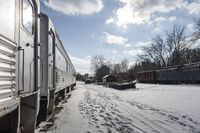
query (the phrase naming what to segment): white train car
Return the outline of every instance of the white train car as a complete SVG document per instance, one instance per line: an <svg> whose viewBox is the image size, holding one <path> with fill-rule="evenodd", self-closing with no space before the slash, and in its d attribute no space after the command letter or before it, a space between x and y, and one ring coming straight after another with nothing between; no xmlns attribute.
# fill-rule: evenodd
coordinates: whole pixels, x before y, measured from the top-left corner
<svg viewBox="0 0 200 133"><path fill-rule="evenodd" d="M38 117L38 123L42 121L48 120L52 114L56 101L60 99L58 98L60 97L64 98L65 94L70 91L72 87L74 87L76 83L75 74L75 70L69 58L57 33L51 21L47 15L41 13L40 16L40 56L41 64L40 62L41 68L41 76L40 80L41 78L40 103L40 109Z"/></svg>
<svg viewBox="0 0 200 133"><path fill-rule="evenodd" d="M69 57L66 52L60 39L57 33L56 32L56 37L55 54L55 83L56 93L63 89L64 88L68 87L70 88L66 91L71 91L71 87L75 85L76 79L75 77L76 73L73 65Z"/></svg>
<svg viewBox="0 0 200 133"><path fill-rule="evenodd" d="M7 1L0 0L0 18L1 16L0 25L0 133L33 133L38 123L43 120L47 120L49 115L50 117L53 112L56 99L59 99L65 95L75 84L75 70L51 22L47 16L40 13L40 9L39 0L5 0Z"/></svg>
<svg viewBox="0 0 200 133"><path fill-rule="evenodd" d="M38 27L39 21L38 16L39 12L39 0L0 0L0 59L0 133L9 132L18 132L23 130L25 132L34 132L35 127L36 123L36 118L38 111L39 90L37 80L37 48L39 33Z"/></svg>

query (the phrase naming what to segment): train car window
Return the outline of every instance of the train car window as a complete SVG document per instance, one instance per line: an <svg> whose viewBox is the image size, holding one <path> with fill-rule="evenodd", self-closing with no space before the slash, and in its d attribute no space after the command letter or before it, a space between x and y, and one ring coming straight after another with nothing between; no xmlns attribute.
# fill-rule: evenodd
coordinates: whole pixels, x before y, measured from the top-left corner
<svg viewBox="0 0 200 133"><path fill-rule="evenodd" d="M68 62L66 60L66 72L68 72Z"/></svg>
<svg viewBox="0 0 200 133"><path fill-rule="evenodd" d="M33 7L29 0L23 0L23 4L22 17L22 22L25 29L31 34L33 34Z"/></svg>
<svg viewBox="0 0 200 133"><path fill-rule="evenodd" d="M7 1L1 0L0 3L1 6L0 11L0 19L1 17L0 26L0 34L9 39L13 41L14 41L15 24L15 0L5 0Z"/></svg>
<svg viewBox="0 0 200 133"><path fill-rule="evenodd" d="M55 64L58 70L65 71L66 71L66 61L64 57L58 48L57 46L56 49L56 58L55 56L56 60L56 63Z"/></svg>
<svg viewBox="0 0 200 133"><path fill-rule="evenodd" d="M49 54L52 54L53 50L52 52L53 45L53 42L54 40L52 35L50 33L49 35Z"/></svg>
<svg viewBox="0 0 200 133"><path fill-rule="evenodd" d="M70 74L70 65L68 65L68 71Z"/></svg>

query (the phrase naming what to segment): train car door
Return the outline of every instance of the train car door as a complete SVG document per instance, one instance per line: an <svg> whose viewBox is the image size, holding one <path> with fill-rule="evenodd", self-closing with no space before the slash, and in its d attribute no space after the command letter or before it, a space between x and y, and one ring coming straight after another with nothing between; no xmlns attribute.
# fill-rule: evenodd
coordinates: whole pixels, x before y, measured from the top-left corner
<svg viewBox="0 0 200 133"><path fill-rule="evenodd" d="M48 62L49 66L48 64L49 68L48 66L49 70L49 80L48 84L49 90L52 90L53 88L54 83L52 82L54 82L53 78L54 74L53 76L54 71L53 73L54 61L54 51L55 41L55 37L53 31L54 30L50 30L49 35L49 43L48 50L49 48L48 52L49 50L48 55Z"/></svg>
<svg viewBox="0 0 200 133"><path fill-rule="evenodd" d="M34 68L34 60L35 44L35 40L34 40L36 35L35 31L36 21L37 20L35 16L36 16L36 10L35 12L36 6L33 1L34 0L22 0L21 3L21 19L20 38L20 67L19 65L20 71L20 76L21 74L19 81L20 81L19 85L20 85L19 91L20 89L21 93L25 93L34 91Z"/></svg>
<svg viewBox="0 0 200 133"><path fill-rule="evenodd" d="M51 116L52 112L53 114L54 108L55 95L54 86L54 57L55 49L54 51L55 47L54 49L55 45L55 35L52 29L49 32L48 39L49 37L48 41L49 39L48 48L48 74L49 72L48 79L48 83L49 95L49 99L48 114L47 112L48 117Z"/></svg>
<svg viewBox="0 0 200 133"><path fill-rule="evenodd" d="M20 131L27 133L33 133L35 130L37 117L38 107L38 99L39 97L37 89L35 85L36 82L37 84L36 78L37 74L36 67L38 59L36 59L37 45L38 30L37 23L38 19L39 1L37 0L20 0L20 17L20 35L19 39L20 44L19 53L20 57L19 72L19 84L20 98L21 96L20 103Z"/></svg>

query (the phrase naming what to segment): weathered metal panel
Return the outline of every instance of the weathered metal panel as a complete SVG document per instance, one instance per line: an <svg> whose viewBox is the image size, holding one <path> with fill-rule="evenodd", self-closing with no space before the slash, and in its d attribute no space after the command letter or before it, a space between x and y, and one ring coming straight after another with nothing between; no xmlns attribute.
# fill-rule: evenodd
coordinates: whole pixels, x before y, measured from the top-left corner
<svg viewBox="0 0 200 133"><path fill-rule="evenodd" d="M13 43L3 38L0 38L0 111L0 116L1 116L3 112L6 113L2 110L8 110L12 109L17 103L16 96L17 91L16 88L16 74L15 76L16 69L16 65L15 67L16 61L15 63L16 52L17 46ZM11 107L8 109L7 108L9 106ZM3 108L5 109L2 109Z"/></svg>
<svg viewBox="0 0 200 133"><path fill-rule="evenodd" d="M1 8L0 9L0 19L1 17L0 24L0 117L10 112L14 109L16 108L19 103L19 101L16 95L17 94L16 79L16 64L17 44L14 42L17 42L17 35L16 31L18 27L14 24L16 24L17 17L16 8L16 0L7 0L5 1L1 0L0 3Z"/></svg>
<svg viewBox="0 0 200 133"><path fill-rule="evenodd" d="M49 55L48 54L48 34L49 28L48 23L49 25L48 17L46 15L42 14L41 13L40 22L40 44L41 42L40 49L40 59L41 57L40 63L41 61L40 65L41 71L40 75L41 79L41 84L40 95L43 96L47 96L49 95L48 86L49 88L48 83L48 77L49 73L48 60Z"/></svg>
<svg viewBox="0 0 200 133"><path fill-rule="evenodd" d="M74 74L73 66L71 62L68 61L70 60L68 56L65 56L65 51L61 45L62 45L61 43L57 43L57 46L54 48L56 49L55 56L55 61L56 73L55 77L56 75L56 92L57 92L65 88L70 86L75 83L75 80L73 80ZM70 67L71 69L71 70L69 69Z"/></svg>

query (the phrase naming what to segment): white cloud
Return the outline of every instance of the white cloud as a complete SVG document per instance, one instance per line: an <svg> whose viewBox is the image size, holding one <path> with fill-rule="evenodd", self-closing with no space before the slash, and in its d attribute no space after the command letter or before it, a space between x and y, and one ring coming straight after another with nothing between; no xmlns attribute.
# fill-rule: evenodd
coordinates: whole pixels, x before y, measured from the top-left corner
<svg viewBox="0 0 200 133"><path fill-rule="evenodd" d="M165 17L166 15L167 14L178 9L181 9L186 11L191 14L199 14L200 12L200 2L199 0L193 1L188 2L187 0L119 0L122 5L122 6L115 11L114 12L115 16L111 18L114 18L113 22L118 26L120 27L127 28L127 25L130 24L138 24L138 25L151 22L158 22L170 20L171 21L175 21L176 19L177 18L173 16L169 17Z"/></svg>
<svg viewBox="0 0 200 133"><path fill-rule="evenodd" d="M200 12L200 1L197 0L197 1L190 4L185 8L189 11L190 14L194 14L198 15Z"/></svg>
<svg viewBox="0 0 200 133"><path fill-rule="evenodd" d="M133 66L134 64L135 66L136 61L135 60L131 60L130 62L129 60L129 67Z"/></svg>
<svg viewBox="0 0 200 133"><path fill-rule="evenodd" d="M117 54L119 52L117 50L113 50L112 53Z"/></svg>
<svg viewBox="0 0 200 133"><path fill-rule="evenodd" d="M103 41L107 43L108 44L116 45L120 45L125 47L128 48L132 47L132 43L131 45L128 41L128 38L123 37L121 36L113 35L107 32L103 32Z"/></svg>
<svg viewBox="0 0 200 133"><path fill-rule="evenodd" d="M47 0L43 1L45 5L52 9L56 11L61 12L67 15L88 15L100 12L103 8L104 6L102 0L50 0L46 1Z"/></svg>
<svg viewBox="0 0 200 133"><path fill-rule="evenodd" d="M129 44L125 44L125 47L131 47L132 45L128 43Z"/></svg>
<svg viewBox="0 0 200 133"><path fill-rule="evenodd" d="M144 52L140 49L134 49L130 50L123 50L123 53L130 56L136 56L143 53Z"/></svg>
<svg viewBox="0 0 200 133"><path fill-rule="evenodd" d="M195 43L193 47L194 48L200 48L200 40L199 40L196 42Z"/></svg>
<svg viewBox="0 0 200 133"><path fill-rule="evenodd" d="M75 68L77 73L78 72L79 72L83 74L86 73L91 73L90 70L90 66L91 56L88 56L84 58L79 58L74 56L70 54L69 55L71 60L74 65Z"/></svg>
<svg viewBox="0 0 200 133"><path fill-rule="evenodd" d="M195 24L191 23L187 25L187 28L190 33L193 33L194 31L194 25Z"/></svg>
<svg viewBox="0 0 200 133"><path fill-rule="evenodd" d="M173 22L177 20L178 19L174 16L166 17L168 16L158 16L160 17L156 17L156 18L149 21L148 24L152 29L154 33L155 31L156 33L159 32L157 33L163 32L164 28L165 27L161 24L164 23L170 24L168 23Z"/></svg>
<svg viewBox="0 0 200 133"><path fill-rule="evenodd" d="M149 45L150 42L146 41L148 42L144 42L140 41L141 42L137 42L135 46L138 47L143 47Z"/></svg>
<svg viewBox="0 0 200 133"><path fill-rule="evenodd" d="M108 24L114 23L114 18L111 18L107 19L105 23Z"/></svg>
<svg viewBox="0 0 200 133"><path fill-rule="evenodd" d="M158 17L156 18L155 18L154 22L159 22L166 21L168 19L165 17Z"/></svg>
<svg viewBox="0 0 200 133"><path fill-rule="evenodd" d="M119 36L113 35L107 32L103 32L103 38L106 43L110 44L121 45L125 45L128 40L128 39L121 36Z"/></svg>
<svg viewBox="0 0 200 133"><path fill-rule="evenodd" d="M174 16L173 16L169 17L170 22L171 21L174 21L178 19Z"/></svg>
<svg viewBox="0 0 200 133"><path fill-rule="evenodd" d="M172 21L172 22L176 20L177 18L174 16L166 17L160 16L162 17L158 17L153 20L153 22L159 22L168 21Z"/></svg>
<svg viewBox="0 0 200 133"><path fill-rule="evenodd" d="M90 64L90 57L83 58L73 57L75 56L70 56L70 58L74 64L81 65L85 64L84 65Z"/></svg>

